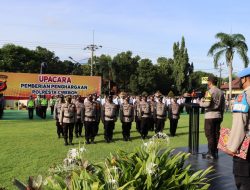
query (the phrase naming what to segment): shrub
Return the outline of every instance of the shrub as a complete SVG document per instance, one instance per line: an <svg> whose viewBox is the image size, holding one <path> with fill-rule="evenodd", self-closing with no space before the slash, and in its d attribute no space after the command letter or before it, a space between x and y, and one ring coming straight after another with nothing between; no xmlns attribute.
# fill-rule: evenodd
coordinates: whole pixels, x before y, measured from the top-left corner
<svg viewBox="0 0 250 190"><path fill-rule="evenodd" d="M94 165L84 160L84 153L85 149L79 147L78 149L71 149L68 154L68 157L64 160L64 164L51 169L52 175L43 181L42 189L55 189L59 190L66 189L78 190L82 189L87 190L121 190L125 189L132 190L153 190L174 189L178 190L185 189L209 189L209 179L205 177L212 171L211 167L205 170L193 171L190 169L191 165L184 165L190 154L181 152L173 155L173 149L167 148L170 139L165 134L157 134L147 142L143 143L141 147L130 153L120 150L106 158L103 164L98 164Z"/></svg>

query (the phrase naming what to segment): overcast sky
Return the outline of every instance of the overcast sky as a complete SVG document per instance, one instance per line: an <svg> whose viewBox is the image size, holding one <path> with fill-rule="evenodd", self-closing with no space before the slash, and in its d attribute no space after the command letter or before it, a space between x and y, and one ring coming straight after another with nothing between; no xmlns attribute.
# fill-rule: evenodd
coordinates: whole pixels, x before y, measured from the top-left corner
<svg viewBox="0 0 250 190"><path fill-rule="evenodd" d="M250 1L244 0L209 0L205 1L197 0L176 0L172 1L162 0L84 0L20 0L0 0L0 46L7 43L12 43L24 46L32 49L39 45L47 48L55 53L62 60L66 59L70 56L77 60L81 60L89 57L90 53L82 49L93 42L93 30L94 32L94 43L98 45L103 45L102 49L96 51L97 55L104 54L115 55L120 52L130 50L132 51L134 55L139 55L143 58L149 58L155 63L157 58L161 56L171 58L173 53L172 49L173 43L181 40L184 35L188 50L190 61L194 63L195 70L201 70L218 74L213 68L213 59L207 56L208 49L216 42L215 34L219 32L232 33L242 33L246 38L246 42L250 48ZM234 71L236 72L243 68L243 63L237 57L234 61ZM227 75L227 68L224 64L222 74Z"/></svg>

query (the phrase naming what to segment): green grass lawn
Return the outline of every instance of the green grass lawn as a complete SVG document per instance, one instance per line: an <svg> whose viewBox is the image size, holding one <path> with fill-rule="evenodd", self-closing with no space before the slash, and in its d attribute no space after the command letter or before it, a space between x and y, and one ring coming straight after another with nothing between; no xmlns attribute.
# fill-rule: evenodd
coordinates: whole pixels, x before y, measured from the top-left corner
<svg viewBox="0 0 250 190"><path fill-rule="evenodd" d="M29 175L30 176L36 176L41 173L44 176L48 175L48 171L49 167L55 164L60 164L65 157L69 148L78 146L78 143L84 143L84 138L74 139L75 146L64 146L63 138L59 139L57 138L55 122L50 115L45 121L35 116L34 120L28 120L27 111L20 111L6 110L3 118L0 122L0 173L0 186L5 187L8 189L15 189L15 187L11 184L14 177L26 182ZM103 133L103 125L100 124L99 136L96 139L97 144L86 145L87 151L86 158L92 162L99 162L103 161L105 157L109 156L110 152L114 152L119 149L130 151L136 147L141 145L142 141L139 134L135 131L135 123L133 123L131 132L132 142L124 142L122 139L121 126L120 122L117 122L114 132L114 138L115 142L109 144L105 143ZM188 114L182 114L177 129L177 137L170 137L170 147L184 147L188 146ZM206 144L207 142L204 133L204 116L203 113L200 117L200 144ZM230 127L231 125L231 114L227 113L221 126ZM169 120L166 121L164 133L169 133ZM154 133L150 131L149 136L152 136Z"/></svg>

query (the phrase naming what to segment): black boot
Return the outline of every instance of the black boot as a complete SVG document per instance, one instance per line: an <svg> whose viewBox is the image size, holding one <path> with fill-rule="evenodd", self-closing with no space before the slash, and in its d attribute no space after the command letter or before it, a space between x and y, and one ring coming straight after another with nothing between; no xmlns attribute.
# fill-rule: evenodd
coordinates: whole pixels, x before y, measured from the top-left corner
<svg viewBox="0 0 250 190"><path fill-rule="evenodd" d="M95 138L91 138L91 144L95 144L94 139Z"/></svg>
<svg viewBox="0 0 250 190"><path fill-rule="evenodd" d="M64 139L64 144L65 146L69 145L67 139Z"/></svg>
<svg viewBox="0 0 250 190"><path fill-rule="evenodd" d="M90 143L89 139L86 139L86 144L90 144Z"/></svg>
<svg viewBox="0 0 250 190"><path fill-rule="evenodd" d="M74 143L72 143L72 139L70 139L69 142L70 145L74 145Z"/></svg>

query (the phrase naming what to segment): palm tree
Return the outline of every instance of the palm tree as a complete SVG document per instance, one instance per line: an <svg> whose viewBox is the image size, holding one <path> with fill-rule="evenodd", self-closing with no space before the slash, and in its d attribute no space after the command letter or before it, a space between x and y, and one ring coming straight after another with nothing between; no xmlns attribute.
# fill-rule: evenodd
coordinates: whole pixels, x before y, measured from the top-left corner
<svg viewBox="0 0 250 190"><path fill-rule="evenodd" d="M249 63L249 59L247 55L248 48L246 43L245 42L245 37L241 34L235 34L217 33L215 37L215 38L219 39L219 41L212 45L208 52L208 56L213 56L214 60L214 67L218 69L218 62L224 54L225 56L227 65L229 69L229 105L231 108L230 104L232 95L232 72L233 68L232 65L235 51L236 52L242 60L244 64L244 67L247 67Z"/></svg>

